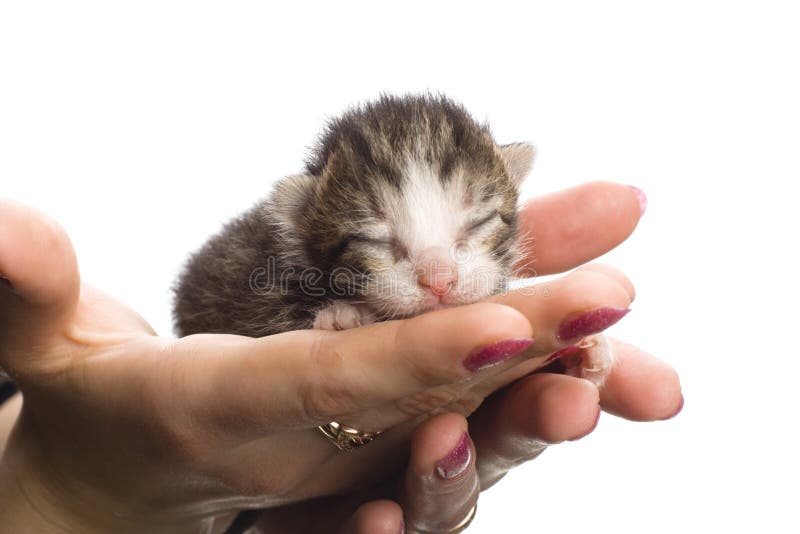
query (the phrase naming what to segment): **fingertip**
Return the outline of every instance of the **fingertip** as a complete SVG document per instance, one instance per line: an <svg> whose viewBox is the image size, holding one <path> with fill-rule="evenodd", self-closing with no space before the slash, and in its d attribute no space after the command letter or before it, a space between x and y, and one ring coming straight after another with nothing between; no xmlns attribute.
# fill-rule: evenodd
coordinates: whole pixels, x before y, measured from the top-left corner
<svg viewBox="0 0 800 534"><path fill-rule="evenodd" d="M617 214L634 226L643 215L647 205L647 198L642 190L634 186L606 180L598 180L583 185L586 187L585 193L599 197L610 206L614 208Z"/></svg>
<svg viewBox="0 0 800 534"><path fill-rule="evenodd" d="M564 347L566 342L572 337L596 334L610 327L625 315L629 309L631 298L630 292L614 278L602 272L597 272L590 269L579 269L557 280L525 288L497 297L499 302L507 303L526 315L526 319L533 328L531 336L535 341L534 349L540 353L551 353Z"/></svg>
<svg viewBox="0 0 800 534"><path fill-rule="evenodd" d="M531 322L519 311L509 306L492 303L478 303L431 312L405 321L399 325L395 342L396 349L410 355L411 359L426 362L425 369L417 369L424 373L431 384L447 382L470 377L474 373L486 368L495 366L520 354L533 343Z"/></svg>
<svg viewBox="0 0 800 534"><path fill-rule="evenodd" d="M360 506L355 512L343 529L343 534L400 534L404 532L403 513L402 509L396 502L389 500L378 500L366 503Z"/></svg>
<svg viewBox="0 0 800 534"><path fill-rule="evenodd" d="M522 242L522 258L517 269L522 276L546 275L566 271L592 260L611 250L630 236L635 229L642 215L640 199L630 186L607 181L594 181L543 196L527 203L519 212L521 233L529 237Z"/></svg>
<svg viewBox="0 0 800 534"><path fill-rule="evenodd" d="M71 307L77 300L80 284L76 257L72 244L63 227L49 216L21 203L7 199L0 199L0 276L6 279L16 294L29 304L41 307Z"/></svg>
<svg viewBox="0 0 800 534"><path fill-rule="evenodd" d="M597 388L588 381L567 376L551 374L539 374L531 377L525 387L529 388L525 394L529 397L524 404L531 407L529 413L520 415L525 419L522 423L528 436L548 444L553 444L581 438L591 432L598 422L600 397Z"/></svg>
<svg viewBox="0 0 800 534"><path fill-rule="evenodd" d="M683 407L684 400L679 375L674 369L662 361L632 345L616 340L612 340L615 357L615 364L601 391L601 400L604 410L624 418L637 421L650 421L670 419L678 414Z"/></svg>
<svg viewBox="0 0 800 534"><path fill-rule="evenodd" d="M630 279L620 270L608 264L597 262L593 262L576 269L579 271L588 271L601 274L609 278L619 285L627 294L631 303L636 299L636 293L634 285Z"/></svg>
<svg viewBox="0 0 800 534"><path fill-rule="evenodd" d="M463 416L453 413L448 413L432 417L420 425L416 430L412 438L411 447L411 454L409 464L412 472L420 479L427 479L437 474L443 478L452 478L465 469L470 460L469 456L464 463L464 439L469 440L468 433L468 423ZM454 450L456 455L461 457L454 457ZM467 446L472 446L468 441ZM458 465L460 459L462 465Z"/></svg>
<svg viewBox="0 0 800 534"><path fill-rule="evenodd" d="M456 531L455 526L463 523L477 501L480 487L476 466L476 456L473 442L467 430L467 421L459 414L448 413L435 416L419 426L412 438L411 456L400 494L407 522L415 532L447 532Z"/></svg>
<svg viewBox="0 0 800 534"><path fill-rule="evenodd" d="M646 195L643 190L637 187L632 185L628 185L628 187L632 192L636 198L639 204L640 210L640 216L644 215L647 209L648 205L648 199Z"/></svg>

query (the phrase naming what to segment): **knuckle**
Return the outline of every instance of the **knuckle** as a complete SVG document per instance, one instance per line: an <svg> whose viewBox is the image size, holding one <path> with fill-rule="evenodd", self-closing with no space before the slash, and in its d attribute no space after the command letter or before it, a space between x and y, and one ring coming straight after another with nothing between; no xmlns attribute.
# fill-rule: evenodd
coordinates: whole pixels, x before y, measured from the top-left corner
<svg viewBox="0 0 800 534"><path fill-rule="evenodd" d="M434 362L416 357L411 357L406 360L411 377L417 382L424 385L432 387L462 379L462 377L453 370L448 360L443 360L439 362Z"/></svg>
<svg viewBox="0 0 800 534"><path fill-rule="evenodd" d="M397 360L399 354L404 355L400 361L411 378L418 383L432 387L460 380L464 378L462 374L458 372L453 364L451 358L444 354L432 355L429 350L412 350L408 348L408 339L414 339L419 337L409 334L409 330L417 327L416 318L405 322L400 327L395 329L393 339L387 350L393 352Z"/></svg>
<svg viewBox="0 0 800 534"><path fill-rule="evenodd" d="M316 381L303 388L303 410L306 418L314 422L328 422L342 416L348 415L355 411L357 407L356 396L347 386L332 381Z"/></svg>
<svg viewBox="0 0 800 534"><path fill-rule="evenodd" d="M451 388L441 387L443 388L435 388L413 395L396 400L395 405L396 409L405 416L412 418L433 412L456 401L457 393Z"/></svg>
<svg viewBox="0 0 800 534"><path fill-rule="evenodd" d="M310 361L309 372L301 388L302 408L305 416L312 421L321 421L326 422L335 417L348 414L357 409L357 393L350 384L343 382L347 372L346 367L347 358L338 347L325 343L326 336L320 336L314 342L310 350Z"/></svg>
<svg viewBox="0 0 800 534"><path fill-rule="evenodd" d="M483 396L476 394L472 394L461 397L455 399L447 405L447 412L458 413L466 417L475 412L484 400Z"/></svg>

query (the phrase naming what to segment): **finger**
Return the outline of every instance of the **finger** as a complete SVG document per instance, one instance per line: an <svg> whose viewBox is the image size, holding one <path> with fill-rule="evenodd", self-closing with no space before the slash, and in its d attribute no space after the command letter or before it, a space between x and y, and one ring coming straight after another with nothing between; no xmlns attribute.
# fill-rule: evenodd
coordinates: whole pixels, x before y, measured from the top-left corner
<svg viewBox="0 0 800 534"><path fill-rule="evenodd" d="M186 406L194 420L200 416L207 423L254 432L263 432L268 421L271 432L282 426L309 427L325 423L378 406L441 384L462 382L482 371L474 361L484 348L500 345L507 350L492 352L478 364L492 364L494 359L512 356L530 344L531 327L527 319L515 310L498 304L483 303L430 313L407 320L386 322L341 332L297 331L258 339L220 335L191 335L174 343L166 360L170 366L161 365L154 372L160 373L161 390L170 390L170 404Z"/></svg>
<svg viewBox="0 0 800 534"><path fill-rule="evenodd" d="M471 396L467 397L452 388L439 388L393 402L402 414L423 415L434 412L450 402L457 401L460 409L467 413L477 408L481 400L496 390L543 366L552 353L591 334L607 329L624 316L634 295L633 286L624 274L609 266L591 264L556 281L524 288L509 294L493 297L492 301L513 307L525 315L532 327L532 336L536 341L519 357L501 363L469 384ZM386 421L387 406L361 414L358 421Z"/></svg>
<svg viewBox="0 0 800 534"><path fill-rule="evenodd" d="M612 279L624 289L628 295L630 301L633 302L635 300L636 294L633 284L624 274L617 269L609 265L596 262L594 262L583 266L578 269L580 271L590 271L602 274Z"/></svg>
<svg viewBox="0 0 800 534"><path fill-rule="evenodd" d="M480 489L475 468L475 452L467 430L467 422L462 416L454 414L444 414L428 420L417 429L412 439L411 454L407 471L400 488L399 500L404 512L407 533L447 532L459 525L470 512L477 502Z"/></svg>
<svg viewBox="0 0 800 534"><path fill-rule="evenodd" d="M72 245L64 230L55 222L46 216L24 205L4 199L0 201L0 276L6 280L0 286L0 348L0 364L12 372L22 372L27 363L33 363L32 350L26 350L23 360L22 354L13 350L19 346L44 345L49 337L63 328L77 305L80 283L76 259Z"/></svg>
<svg viewBox="0 0 800 534"><path fill-rule="evenodd" d="M343 527L342 534L400 534L404 533L403 511L397 503L389 500L377 500L361 505Z"/></svg>
<svg viewBox="0 0 800 534"><path fill-rule="evenodd" d="M597 267L587 266L554 281L523 288L509 293L492 297L490 301L512 307L522 313L533 326L532 336L536 339L536 347L540 350L552 352L586 336L605 330L618 321L626 314L634 294L632 285L624 274L608 266Z"/></svg>
<svg viewBox="0 0 800 534"><path fill-rule="evenodd" d="M633 231L642 215L646 201L641 191L632 187L609 182L592 182L532 200L523 207L519 215L523 258L517 268L519 275L527 277L562 272L587 262L609 251L624 241Z"/></svg>
<svg viewBox="0 0 800 534"><path fill-rule="evenodd" d="M475 409L484 397L545 365L552 353L587 336L607 329L626 314L633 295L632 285L623 274L608 266L588 266L558 280L521 289L505 295L495 296L492 300L515 308L526 316L533 329L532 337L536 340L520 357L498 364L491 373L486 372L479 381L470 382L470 402L451 389L441 388L395 402L403 414L419 415L434 412L442 406L458 399L461 409L468 410ZM380 413L384 418L388 407L381 407ZM367 413L362 420L376 420Z"/></svg>
<svg viewBox="0 0 800 534"><path fill-rule="evenodd" d="M605 411L631 420L642 421L662 420L672 418L681 411L684 402L678 375L670 366L638 348L618 340L610 339L615 356L615 363L600 393L601 403Z"/></svg>
<svg viewBox="0 0 800 534"><path fill-rule="evenodd" d="M599 414L599 395L596 387L587 381L563 375L545 373L528 376L494 395L469 419L472 437L479 454L477 467L482 489L488 488L513 468L538 456L548 445L577 439L591 432L598 422Z"/></svg>

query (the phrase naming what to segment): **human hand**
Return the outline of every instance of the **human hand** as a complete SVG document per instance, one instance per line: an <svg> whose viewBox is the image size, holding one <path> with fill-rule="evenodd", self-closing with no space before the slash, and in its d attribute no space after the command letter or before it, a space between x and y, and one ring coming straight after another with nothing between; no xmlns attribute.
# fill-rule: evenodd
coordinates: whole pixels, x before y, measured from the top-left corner
<svg viewBox="0 0 800 534"><path fill-rule="evenodd" d="M468 414L493 390L528 372L522 361L534 369L561 344L555 331L565 319L589 307L626 307L631 299L612 275L596 281L580 303L541 295L526 298L523 312L498 303L482 303L344 332L302 331L257 339L216 335L191 336L180 340L157 337L144 320L124 306L80 281L72 246L56 224L20 205L0 203L0 273L11 282L0 289L0 364L15 378L26 399L0 471L8 522L34 511L51 530L195 532L239 508L273 506L346 491L383 479L403 461L402 446L415 425L432 410L455 410ZM393 428L367 447L341 456L316 431L315 426L335 419L363 429ZM523 355L487 369L476 369L475 351L504 340L530 338L534 319L539 341ZM15 495L26 495L23 506L12 508ZM572 283L566 278L561 287L567 295Z"/></svg>
<svg viewBox="0 0 800 534"><path fill-rule="evenodd" d="M593 431L602 410L634 421L651 421L671 418L679 412L683 404L678 377L673 369L640 349L612 338L611 343L616 362L601 391L589 382L557 373L564 370L564 362L557 361L491 395L467 421L460 415L451 413L433 417L415 429L408 466L392 483L347 496L301 503L285 509L267 511L258 525L262 533L293 532L341 532L345 534L392 534L402 531L404 518L407 533L446 532L460 523L476 503L480 492L492 486L513 468L537 457L551 444L579 439ZM625 209L608 209L627 202L625 190L617 185L596 183L533 201L523 210L523 221L540 245L537 266L545 275L583 263L588 254L602 253L624 239L633 227ZM596 274L615 277L633 299L633 288L623 277L608 267L593 265L584 269ZM448 459L449 470L439 469L442 459ZM441 475L448 472L456 475L448 479ZM462 442L467 435L467 449Z"/></svg>

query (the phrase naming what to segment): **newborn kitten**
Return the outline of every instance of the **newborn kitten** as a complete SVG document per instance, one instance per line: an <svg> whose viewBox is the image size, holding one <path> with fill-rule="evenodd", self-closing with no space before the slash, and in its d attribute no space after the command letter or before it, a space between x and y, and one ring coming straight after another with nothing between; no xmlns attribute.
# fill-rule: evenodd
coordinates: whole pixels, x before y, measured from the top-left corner
<svg viewBox="0 0 800 534"><path fill-rule="evenodd" d="M304 173L285 178L276 185L273 194L230 223L191 258L176 288L175 315L178 334L213 332L260 336L304 328L344 329L382 320L411 316L442 307L474 302L506 288L517 253L517 216L518 186L531 167L534 151L530 144L496 145L487 126L478 123L460 106L445 98L429 96L383 98L350 111L329 124Z"/></svg>
<svg viewBox="0 0 800 534"><path fill-rule="evenodd" d="M475 121L461 106L444 97L424 96L386 97L354 109L329 123L304 172L279 181L271 195L231 222L191 257L177 285L174 314L177 334L225 333L259 337L297 329L346 329L388 319L407 317L444 307L471 303L506 289L518 254L517 207L519 185L531 167L535 149L527 143L497 145L486 126ZM576 372L600 385L612 360L602 337L588 343Z"/></svg>

